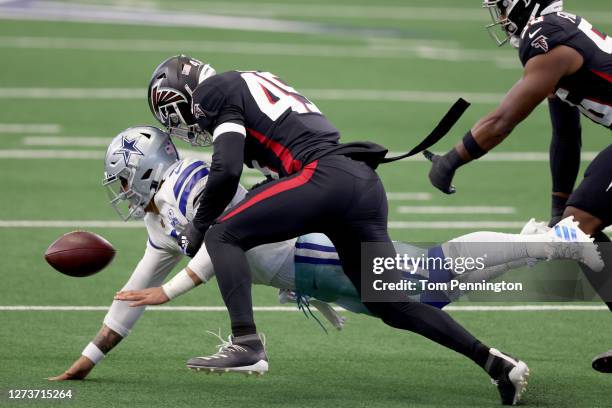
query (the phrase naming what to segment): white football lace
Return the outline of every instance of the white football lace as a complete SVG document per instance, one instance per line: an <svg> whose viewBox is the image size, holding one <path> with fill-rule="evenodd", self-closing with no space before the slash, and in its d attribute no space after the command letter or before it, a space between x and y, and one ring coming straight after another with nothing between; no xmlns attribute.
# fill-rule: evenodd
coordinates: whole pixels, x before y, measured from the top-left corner
<svg viewBox="0 0 612 408"><path fill-rule="evenodd" d="M208 331L206 332L216 337L222 343L217 345L219 351L210 357L212 358L217 357L228 357L223 352L230 351L237 351L246 352L247 349L239 345L232 343L232 336L228 335L227 341L222 338L221 333L221 329L219 329L218 333L206 330ZM263 345L265 348L266 340L265 335L261 332L260 337Z"/></svg>
<svg viewBox="0 0 612 408"><path fill-rule="evenodd" d="M221 343L217 345L219 351L210 357L228 357L223 352L232 351L247 352L246 348L239 345L233 344L232 341L231 335L228 335L227 341L221 337L221 332L220 328L218 333L210 331L206 332L218 338Z"/></svg>

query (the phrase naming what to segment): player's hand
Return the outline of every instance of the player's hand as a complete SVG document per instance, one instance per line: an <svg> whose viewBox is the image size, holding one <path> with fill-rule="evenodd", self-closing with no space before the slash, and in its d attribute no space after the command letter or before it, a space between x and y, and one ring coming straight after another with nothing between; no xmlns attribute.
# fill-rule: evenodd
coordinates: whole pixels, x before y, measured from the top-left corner
<svg viewBox="0 0 612 408"><path fill-rule="evenodd" d="M182 233L178 234L177 239L178 244L185 255L192 257L198 252L202 244L204 237L205 233L198 230L191 222L185 229Z"/></svg>
<svg viewBox="0 0 612 408"><path fill-rule="evenodd" d="M63 373L57 376L46 378L50 381L82 380L88 375L95 366L93 362L84 356L80 356L73 364L70 368Z"/></svg>
<svg viewBox="0 0 612 408"><path fill-rule="evenodd" d="M141 290L123 291L117 292L114 298L115 300L128 301L133 301L128 305L131 307L135 307L149 305L157 305L166 303L170 300L161 287L154 287Z"/></svg>
<svg viewBox="0 0 612 408"><path fill-rule="evenodd" d="M446 161L443 156L436 155L426 149L423 154L428 160L432 162L432 167L429 173L429 178L432 185L441 191L446 194L454 194L456 190L452 183L453 178L456 170L448 163Z"/></svg>

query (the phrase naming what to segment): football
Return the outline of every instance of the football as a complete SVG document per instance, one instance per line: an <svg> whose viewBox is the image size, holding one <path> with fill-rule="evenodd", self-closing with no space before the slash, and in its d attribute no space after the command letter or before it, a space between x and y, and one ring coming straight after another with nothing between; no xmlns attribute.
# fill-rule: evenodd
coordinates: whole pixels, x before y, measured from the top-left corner
<svg viewBox="0 0 612 408"><path fill-rule="evenodd" d="M94 233L83 231L75 231L63 235L51 244L46 251L44 255L45 260L55 269L63 274L75 277L84 277L92 275L100 271L110 264L114 257L116 252L111 243L102 237Z"/></svg>

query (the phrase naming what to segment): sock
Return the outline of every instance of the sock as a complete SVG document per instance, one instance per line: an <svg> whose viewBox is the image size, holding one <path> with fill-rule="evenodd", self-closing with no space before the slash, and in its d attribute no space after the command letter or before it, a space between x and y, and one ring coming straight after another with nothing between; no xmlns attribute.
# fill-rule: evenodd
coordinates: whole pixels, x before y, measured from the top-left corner
<svg viewBox="0 0 612 408"><path fill-rule="evenodd" d="M237 323L232 323L232 334L234 337L238 337L256 333L256 327L254 322L235 322Z"/></svg>
<svg viewBox="0 0 612 408"><path fill-rule="evenodd" d="M473 361L484 369L487 362L490 354L489 352L490 348L479 341L475 344L474 349L475 349L474 354Z"/></svg>

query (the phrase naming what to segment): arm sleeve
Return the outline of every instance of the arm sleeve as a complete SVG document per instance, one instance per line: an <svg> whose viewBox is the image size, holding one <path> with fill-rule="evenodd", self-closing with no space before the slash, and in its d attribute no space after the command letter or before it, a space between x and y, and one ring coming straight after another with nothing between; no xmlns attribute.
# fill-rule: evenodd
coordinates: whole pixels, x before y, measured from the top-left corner
<svg viewBox="0 0 612 408"><path fill-rule="evenodd" d="M147 246L146 250L143 257L138 264L127 283L123 286L122 290L139 290L151 287L160 286L171 271L178 263L182 257L182 254L177 254ZM104 319L104 324L111 329L123 337L126 337L144 311L146 307L128 307L129 302L123 301L113 301Z"/></svg>
<svg viewBox="0 0 612 408"><path fill-rule="evenodd" d="M212 161L206 186L199 200L198 207L193 222L194 226L201 232L205 232L210 224L220 215L230 202L236 193L243 167L245 130L241 124L226 122L216 128L213 136L214 140Z"/></svg>
<svg viewBox="0 0 612 408"><path fill-rule="evenodd" d="M208 282L214 275L214 271L211 259L206 248L205 242L202 245L196 254L189 262L187 266L198 276L203 283Z"/></svg>
<svg viewBox="0 0 612 408"><path fill-rule="evenodd" d="M580 156L582 143L581 136L581 132L580 113L578 109L562 101L558 97L549 98L549 108L552 126L552 138L550 146L550 167L552 178L552 191L570 194L573 190L580 166Z"/></svg>

